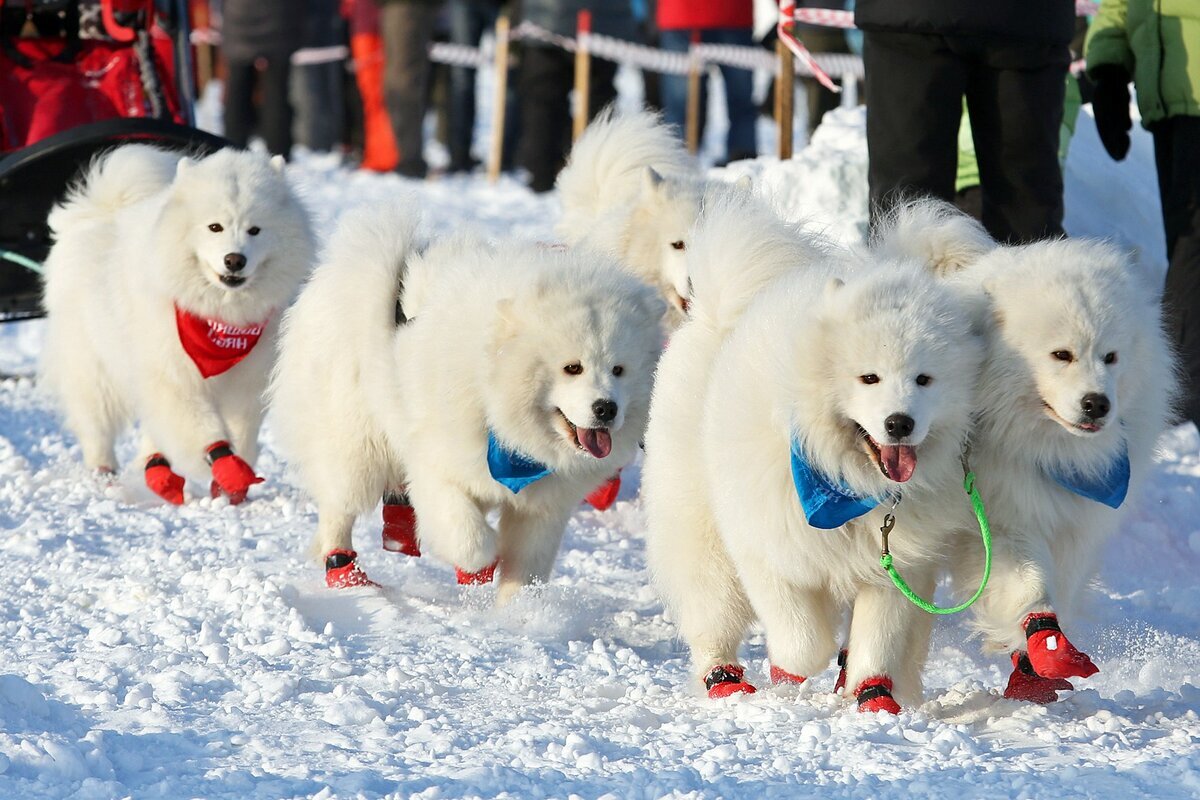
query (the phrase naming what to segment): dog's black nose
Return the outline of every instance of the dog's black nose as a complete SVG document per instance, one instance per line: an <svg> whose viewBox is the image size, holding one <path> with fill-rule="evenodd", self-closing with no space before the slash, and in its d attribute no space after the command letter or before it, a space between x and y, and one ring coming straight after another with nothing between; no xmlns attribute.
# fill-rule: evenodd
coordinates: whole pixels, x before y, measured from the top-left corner
<svg viewBox="0 0 1200 800"><path fill-rule="evenodd" d="M1095 393L1089 393L1082 398L1081 405L1084 415L1091 420L1097 420L1105 418L1110 411L1111 405L1110 400L1105 394Z"/></svg>
<svg viewBox="0 0 1200 800"><path fill-rule="evenodd" d="M906 414L893 414L886 418L885 423L885 429L890 436L896 439L900 439L911 435L915 427L915 423L913 419Z"/></svg>
<svg viewBox="0 0 1200 800"><path fill-rule="evenodd" d="M227 269L232 272L240 272L246 265L246 257L240 253L229 253L224 256L224 264Z"/></svg>
<svg viewBox="0 0 1200 800"><path fill-rule="evenodd" d="M606 423L612 422L616 417L618 408L617 404L611 400L598 400L593 403L592 409L596 419L601 422Z"/></svg>

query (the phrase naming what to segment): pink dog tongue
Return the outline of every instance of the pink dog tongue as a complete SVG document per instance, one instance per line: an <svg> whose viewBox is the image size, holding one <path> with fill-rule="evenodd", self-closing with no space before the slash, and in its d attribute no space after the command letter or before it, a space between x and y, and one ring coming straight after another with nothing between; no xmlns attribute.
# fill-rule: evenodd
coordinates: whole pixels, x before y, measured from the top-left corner
<svg viewBox="0 0 1200 800"><path fill-rule="evenodd" d="M607 429L601 428L592 429L588 428L577 428L577 434L578 440L585 450L598 459L604 459L611 451L612 445L611 434Z"/></svg>
<svg viewBox="0 0 1200 800"><path fill-rule="evenodd" d="M880 445L880 459L887 477L896 482L901 483L908 481L915 470L917 461L915 449L911 446L895 445Z"/></svg>

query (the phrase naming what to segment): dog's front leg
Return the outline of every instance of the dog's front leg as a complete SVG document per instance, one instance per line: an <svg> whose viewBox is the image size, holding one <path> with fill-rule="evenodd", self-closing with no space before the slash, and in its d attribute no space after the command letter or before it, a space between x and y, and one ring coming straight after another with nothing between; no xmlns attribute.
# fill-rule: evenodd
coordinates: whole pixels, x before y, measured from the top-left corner
<svg viewBox="0 0 1200 800"><path fill-rule="evenodd" d="M845 687L860 698L860 710L897 710L882 700L878 687L884 687L906 706L920 704L923 692L921 676L927 654L933 616L912 605L892 584L862 584L854 603L848 645ZM904 576L912 588L922 597L931 597L935 586L935 573L933 569L904 565ZM873 705L869 698L864 700L870 694L877 694Z"/></svg>
<svg viewBox="0 0 1200 800"><path fill-rule="evenodd" d="M745 590L754 610L766 631L767 647L774 680L793 683L801 682L827 666L837 650L835 627L838 617L835 605L824 590L798 586L776 570L772 564L752 553L740 552L734 558Z"/></svg>
<svg viewBox="0 0 1200 800"><path fill-rule="evenodd" d="M521 587L536 582L544 582L549 578L570 516L575 504L567 502L554 505L536 504L519 508L507 506L501 514L499 548L501 574L497 602L502 605L510 601Z"/></svg>
<svg viewBox="0 0 1200 800"><path fill-rule="evenodd" d="M230 434L216 404L210 395L204 381L189 362L184 366L146 376L145 384L139 387L141 423L146 427L150 439L157 443L177 467L186 474L207 471L206 452L215 443L229 440Z"/></svg>
<svg viewBox="0 0 1200 800"><path fill-rule="evenodd" d="M494 564L497 556L497 534L487 522L484 509L465 491L457 485L430 474L433 470L416 465L408 485L409 497L416 511L418 534L423 547L427 545L434 555L451 563L465 573L477 573Z"/></svg>

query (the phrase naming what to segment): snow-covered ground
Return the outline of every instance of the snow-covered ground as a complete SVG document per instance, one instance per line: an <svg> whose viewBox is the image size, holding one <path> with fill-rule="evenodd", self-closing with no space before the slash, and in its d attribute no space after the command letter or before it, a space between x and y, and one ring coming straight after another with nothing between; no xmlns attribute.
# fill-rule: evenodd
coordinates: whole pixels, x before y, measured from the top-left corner
<svg viewBox="0 0 1200 800"><path fill-rule="evenodd" d="M18 376L0 380L0 713L0 798L603 797L1192 798L1200 795L1200 439L1191 428L1167 434L1149 496L1107 552L1088 618L1070 633L1092 655L1102 671L1053 707L1018 704L998 697L1008 664L981 656L960 620L938 620L926 680L926 703L899 716L863 715L832 693L833 667L798 689L767 687L761 636L745 650L758 695L710 701L688 679L686 656L647 579L636 466L626 471L621 501L605 514L581 508L571 523L553 579L503 610L492 609L492 587L458 588L448 566L382 551L377 518L361 521L355 536L365 568L386 588L331 592L303 551L315 525L315 509L289 481L267 433L259 469L268 479L242 507L202 498L177 509L152 499L132 467L111 487L90 476L32 378L43 329L34 323L0 328L0 372ZM308 158L291 170L324 230L346 206L405 190L417 190L434 231L474 224L492 233L549 238L558 212L554 198L536 197L507 179L494 187L471 177L417 184L341 170L334 161ZM1067 169L1068 224L1072 233L1112 235L1137 248L1150 281L1163 269L1152 162L1146 136L1137 135L1129 161L1117 167L1102 156L1091 122L1083 118ZM862 231L867 207L861 111L847 110L830 119L796 161L781 165L768 159L728 170L753 172L789 215L816 214L814 223L849 238Z"/></svg>

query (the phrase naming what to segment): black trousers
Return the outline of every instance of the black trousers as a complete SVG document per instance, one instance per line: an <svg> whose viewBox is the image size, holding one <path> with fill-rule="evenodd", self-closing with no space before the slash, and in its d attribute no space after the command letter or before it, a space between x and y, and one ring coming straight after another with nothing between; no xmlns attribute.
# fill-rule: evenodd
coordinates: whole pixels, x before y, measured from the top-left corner
<svg viewBox="0 0 1200 800"><path fill-rule="evenodd" d="M1159 121L1150 128L1154 138L1156 163L1169 263L1163 298L1165 315L1179 351L1180 365L1185 381L1181 411L1184 417L1200 425L1200 117L1180 116Z"/></svg>
<svg viewBox="0 0 1200 800"><path fill-rule="evenodd" d="M960 35L953 36L867 31L864 38L865 90L872 226L900 198L922 195L953 201L957 166L957 138L965 95L973 133L982 189L982 223L1001 242L1016 243L1063 235L1063 185L1058 153L1069 56L1068 46Z"/></svg>
<svg viewBox="0 0 1200 800"><path fill-rule="evenodd" d="M266 60L266 68L259 74L254 61L228 61L225 94L225 135L235 146L245 149L252 133L256 132L263 138L271 154L289 157L292 145L292 111L289 101L290 58L280 57ZM253 92L261 75L261 108L255 109Z"/></svg>
<svg viewBox="0 0 1200 800"><path fill-rule="evenodd" d="M518 163L531 173L530 187L535 191L542 192L552 189L558 172L565 163L565 157L570 145L571 115L569 97L574 81L574 55L556 48L529 46L522 51L519 78L519 96L521 111L521 138L517 155ZM589 101L589 115L593 117L616 98L614 83L616 63L594 58L591 62Z"/></svg>

